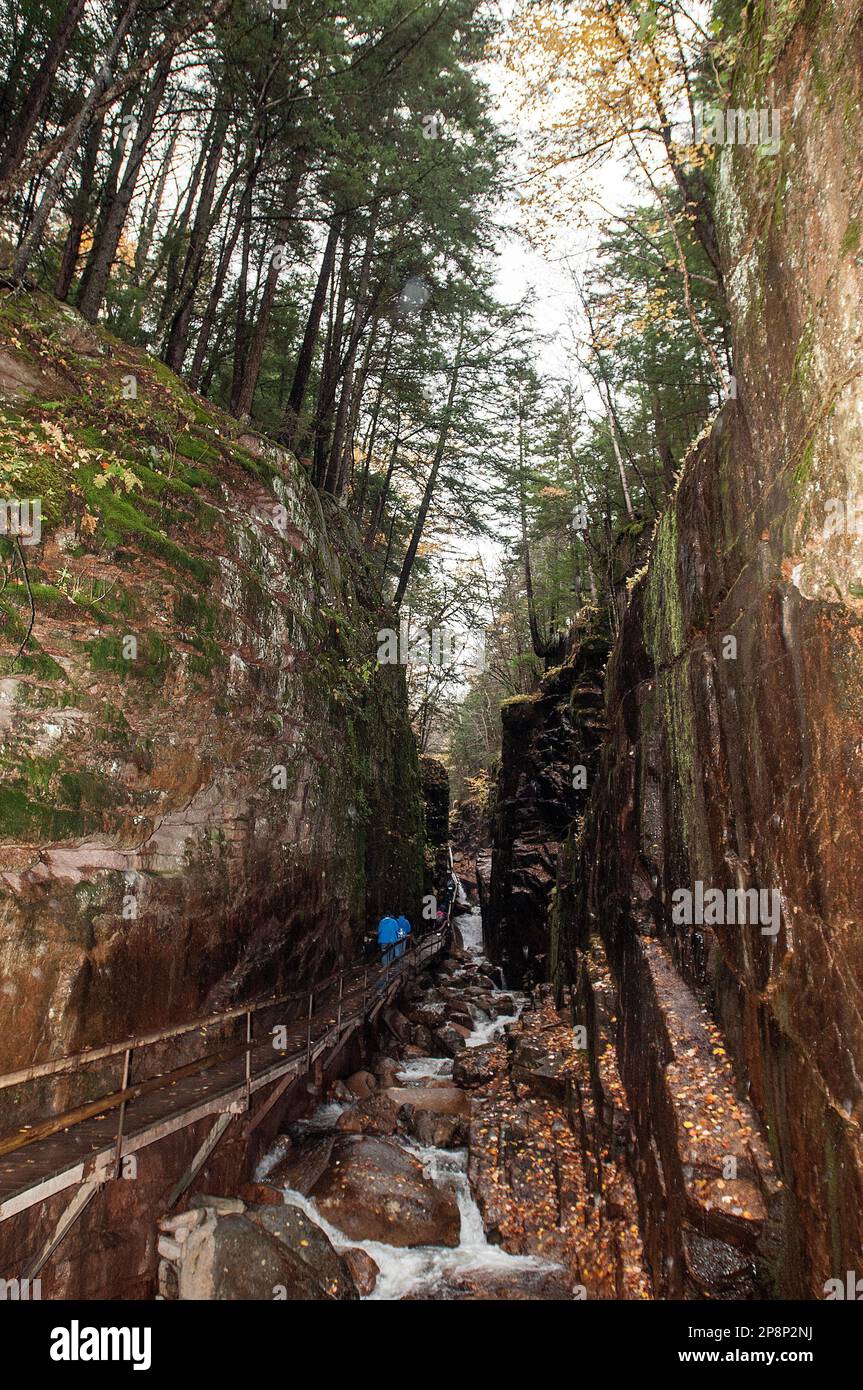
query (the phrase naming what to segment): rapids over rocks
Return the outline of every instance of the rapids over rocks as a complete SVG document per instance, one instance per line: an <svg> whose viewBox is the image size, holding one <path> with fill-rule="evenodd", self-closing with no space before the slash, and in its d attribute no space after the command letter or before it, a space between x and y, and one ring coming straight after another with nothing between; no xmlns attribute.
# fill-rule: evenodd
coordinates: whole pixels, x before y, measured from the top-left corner
<svg viewBox="0 0 863 1390"><path fill-rule="evenodd" d="M436 967L406 986L398 1007L386 1010L378 1046L366 1068L333 1085L314 1113L287 1126L238 1198L196 1197L187 1213L163 1221L161 1291L166 1297L415 1300L576 1300L595 1297L649 1298L631 1182L621 1157L598 1143L598 1130L578 1082L579 1059L572 1049L572 1022L554 1008L547 990L528 997L508 992L482 952L482 919L475 913L462 917L458 943Z"/></svg>

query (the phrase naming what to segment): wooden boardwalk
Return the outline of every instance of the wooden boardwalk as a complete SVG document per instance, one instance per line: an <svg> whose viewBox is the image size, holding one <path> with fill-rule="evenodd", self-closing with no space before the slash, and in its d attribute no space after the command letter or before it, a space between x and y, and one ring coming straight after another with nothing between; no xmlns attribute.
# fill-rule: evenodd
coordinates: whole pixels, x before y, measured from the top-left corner
<svg viewBox="0 0 863 1390"><path fill-rule="evenodd" d="M66 1113L53 1114L0 1138L0 1222L73 1186L78 1190L54 1234L27 1271L31 1278L48 1258L99 1186L119 1173L123 1160L137 1151L212 1114L217 1121L186 1173L179 1176L169 1206L183 1194L235 1115L246 1113L245 1132L248 1136L291 1082L334 1057L351 1035L397 994L407 975L425 967L443 949L445 933L438 930L415 942L410 937L405 955L386 967L359 967L330 978L305 995L282 995L169 1029L82 1052L0 1076L0 1089L26 1085L49 1076L70 1075L114 1057L123 1063L122 1086ZM135 1062L147 1048L194 1033L222 1032L245 1022L245 1039L213 1043L200 1057L176 1069L135 1081ZM301 1014L282 1026L276 1051L271 1023L265 1022L266 1013L285 1013L286 1006ZM252 1098L271 1087L256 1107Z"/></svg>

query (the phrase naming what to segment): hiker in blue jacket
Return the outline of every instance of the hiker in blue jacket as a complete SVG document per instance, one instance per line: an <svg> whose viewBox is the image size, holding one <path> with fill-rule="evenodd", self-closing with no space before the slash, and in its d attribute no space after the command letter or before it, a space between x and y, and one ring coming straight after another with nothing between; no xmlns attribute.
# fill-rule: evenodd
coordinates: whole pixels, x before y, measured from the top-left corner
<svg viewBox="0 0 863 1390"><path fill-rule="evenodd" d="M384 966L388 965L396 956L396 946L400 938L399 926L395 917L390 912L386 912L379 922L377 936L378 944L382 952L381 961Z"/></svg>
<svg viewBox="0 0 863 1390"><path fill-rule="evenodd" d="M401 956L404 952L407 945L407 941L411 934L412 928L409 920L402 914L396 919L399 932L399 942L396 951L396 956Z"/></svg>

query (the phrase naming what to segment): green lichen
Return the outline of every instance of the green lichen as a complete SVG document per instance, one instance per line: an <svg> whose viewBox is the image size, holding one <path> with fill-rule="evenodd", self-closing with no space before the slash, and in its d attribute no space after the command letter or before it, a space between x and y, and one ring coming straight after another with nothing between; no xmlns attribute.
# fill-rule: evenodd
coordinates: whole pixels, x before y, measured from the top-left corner
<svg viewBox="0 0 863 1390"><path fill-rule="evenodd" d="M815 335L815 327L813 318L809 318L804 326L797 344L791 375L791 383L797 386L800 390L805 392L811 383L812 378L813 358Z"/></svg>
<svg viewBox="0 0 863 1390"><path fill-rule="evenodd" d="M23 839L34 839L49 842L83 834L95 828L100 821L95 815L66 809L29 798L24 787L7 784L0 786L0 839L10 840Z"/></svg>
<svg viewBox="0 0 863 1390"><path fill-rule="evenodd" d="M861 227L859 219L853 218L849 222L840 244L840 255L846 255L855 252L860 248L861 234Z"/></svg>
<svg viewBox="0 0 863 1390"><path fill-rule="evenodd" d="M650 559L644 605L645 643L656 667L662 667L677 658L684 650L684 626L681 596L677 569L678 547L676 508L672 504L663 515L656 532Z"/></svg>
<svg viewBox="0 0 863 1390"><path fill-rule="evenodd" d="M109 672L123 680L130 676L157 685L162 684L171 662L171 649L161 637L154 633L101 636L83 643L89 657L90 669L95 672ZM132 651L125 639L131 635L138 645L134 656L124 654L124 650Z"/></svg>
<svg viewBox="0 0 863 1390"><path fill-rule="evenodd" d="M699 849L705 837L701 833L701 806L702 780L698 772L699 758L695 725L695 712L690 683L690 657L661 673L658 678L660 713L672 762L676 786L675 805L680 818L683 843L688 846L695 862L699 862Z"/></svg>

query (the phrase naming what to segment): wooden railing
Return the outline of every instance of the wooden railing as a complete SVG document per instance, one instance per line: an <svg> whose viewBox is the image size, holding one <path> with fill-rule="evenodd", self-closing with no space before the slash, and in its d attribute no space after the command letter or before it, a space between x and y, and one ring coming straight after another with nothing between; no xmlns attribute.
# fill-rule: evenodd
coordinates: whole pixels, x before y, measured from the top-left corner
<svg viewBox="0 0 863 1390"><path fill-rule="evenodd" d="M294 1051L282 1054L285 1061L304 1058L310 1068L313 1049L329 1038L338 1039L344 1030L375 1011L396 979L423 966L445 947L449 924L449 914L446 927L417 938L409 936L403 954L371 969L367 964L334 973L305 991L292 991L235 1007L183 1023L34 1064L0 1076L0 1090L83 1070L93 1064L121 1057L120 1088L0 1139L0 1158L113 1109L119 1110L116 1150L119 1165L127 1108L135 1099L173 1086L178 1080L213 1068L221 1063L244 1056L247 1105L251 1096L254 1052L262 1040L254 1041L254 1017L269 1009L307 1004L292 1021ZM244 1041L203 1056L173 1070L132 1083L133 1058L141 1049L197 1032L203 1033L244 1018ZM318 1038L315 1027L325 1021L324 1034Z"/></svg>

